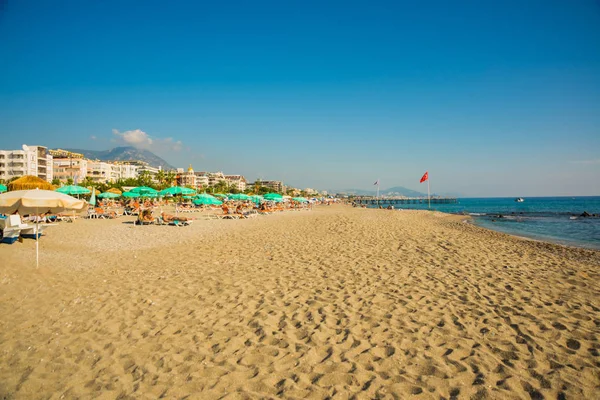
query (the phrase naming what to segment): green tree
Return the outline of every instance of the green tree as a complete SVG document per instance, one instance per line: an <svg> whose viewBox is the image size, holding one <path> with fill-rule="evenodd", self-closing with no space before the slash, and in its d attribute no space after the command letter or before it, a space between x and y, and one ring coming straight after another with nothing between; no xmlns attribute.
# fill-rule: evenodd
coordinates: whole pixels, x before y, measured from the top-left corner
<svg viewBox="0 0 600 400"><path fill-rule="evenodd" d="M61 184L60 180L57 178L53 178L52 182L50 183L55 186L60 186Z"/></svg>
<svg viewBox="0 0 600 400"><path fill-rule="evenodd" d="M166 175L164 171L162 169L158 171L155 177L158 183L160 189L164 189L166 185L165 186L165 181Z"/></svg>
<svg viewBox="0 0 600 400"><path fill-rule="evenodd" d="M72 178L69 177L66 182L68 186L69 185L73 185L74 182Z"/></svg>
<svg viewBox="0 0 600 400"><path fill-rule="evenodd" d="M138 177L137 181L139 186L146 186L150 187L152 184L152 178L150 172L146 170L143 170Z"/></svg>
<svg viewBox="0 0 600 400"><path fill-rule="evenodd" d="M166 188L167 187L171 187L173 184L176 178L176 174L174 171L170 170L165 174L164 179Z"/></svg>

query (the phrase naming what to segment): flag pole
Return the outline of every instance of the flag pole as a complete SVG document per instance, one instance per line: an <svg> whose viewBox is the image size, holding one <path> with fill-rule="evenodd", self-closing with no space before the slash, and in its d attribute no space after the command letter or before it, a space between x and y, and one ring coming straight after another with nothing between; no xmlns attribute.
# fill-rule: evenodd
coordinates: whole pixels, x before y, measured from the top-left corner
<svg viewBox="0 0 600 400"><path fill-rule="evenodd" d="M430 182L429 175L427 180L428 186L428 209L430 209Z"/></svg>

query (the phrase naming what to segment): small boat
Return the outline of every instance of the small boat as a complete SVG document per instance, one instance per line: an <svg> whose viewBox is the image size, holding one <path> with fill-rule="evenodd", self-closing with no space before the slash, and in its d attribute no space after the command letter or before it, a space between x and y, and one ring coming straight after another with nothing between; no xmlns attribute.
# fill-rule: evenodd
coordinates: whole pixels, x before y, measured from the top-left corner
<svg viewBox="0 0 600 400"><path fill-rule="evenodd" d="M524 202L524 199L520 197L518 198L517 199L516 197L515 202Z"/></svg>

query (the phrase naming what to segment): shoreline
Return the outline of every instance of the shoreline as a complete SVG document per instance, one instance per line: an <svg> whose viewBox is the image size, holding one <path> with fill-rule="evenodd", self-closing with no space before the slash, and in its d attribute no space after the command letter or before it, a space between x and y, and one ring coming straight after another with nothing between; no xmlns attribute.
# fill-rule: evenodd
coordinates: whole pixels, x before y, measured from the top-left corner
<svg viewBox="0 0 600 400"><path fill-rule="evenodd" d="M500 228L494 229L494 225L482 223L479 221L484 221L485 216L493 215L498 213L470 213L466 214L459 212L454 212L435 210L431 210L415 208L396 208L393 210L385 210L388 211L430 211L441 212L450 215L463 216L470 219L472 224L476 226L493 231L524 239L550 243L563 246L586 249L591 250L600 251L600 245L595 245L592 243L575 239L550 236L546 236L539 234L510 229L504 229ZM369 209L379 209L374 207L366 207ZM565 213L565 215L570 215L573 213ZM588 196L591 197L598 197L596 196Z"/></svg>
<svg viewBox="0 0 600 400"><path fill-rule="evenodd" d="M204 398L251 397L321 398L335 395L371 398L390 396L405 398L418 394L435 397L527 398L541 394L547 398L593 398L599 384L597 332L600 319L600 252L528 240L463 222L465 216L416 211L389 213L338 205L317 207L310 211L278 213L246 220L197 220L187 227L130 225L130 218L61 223L40 240L40 269L35 269L34 240L0 246L0 311L1 397L33 398L48 395L71 397L117 396L178 398L190 395Z"/></svg>

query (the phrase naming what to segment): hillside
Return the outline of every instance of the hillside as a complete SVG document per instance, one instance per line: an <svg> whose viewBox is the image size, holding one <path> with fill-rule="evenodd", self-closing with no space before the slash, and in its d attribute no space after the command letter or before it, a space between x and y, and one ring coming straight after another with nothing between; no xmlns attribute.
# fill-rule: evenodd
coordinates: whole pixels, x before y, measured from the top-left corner
<svg viewBox="0 0 600 400"><path fill-rule="evenodd" d="M69 151L83 154L86 158L104 161L134 161L138 160L143 161L154 167L161 167L165 170L176 169L163 159L150 151L129 146L124 147L118 147L108 150L100 151L77 149L65 149Z"/></svg>

